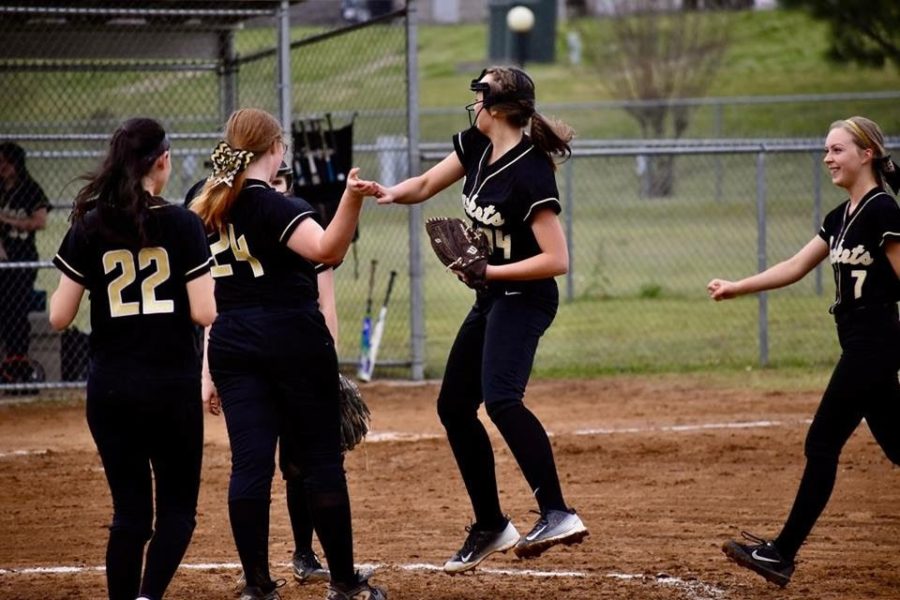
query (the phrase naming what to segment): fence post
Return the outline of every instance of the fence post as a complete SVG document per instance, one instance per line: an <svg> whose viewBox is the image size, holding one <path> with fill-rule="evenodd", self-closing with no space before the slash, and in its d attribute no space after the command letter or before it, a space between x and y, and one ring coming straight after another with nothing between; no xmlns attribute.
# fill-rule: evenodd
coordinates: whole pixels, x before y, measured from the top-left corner
<svg viewBox="0 0 900 600"><path fill-rule="evenodd" d="M817 234L821 226L821 185L820 168L821 162L818 153L811 153L812 159L813 193L814 198L813 213L813 235ZM817 295L821 296L823 292L823 280L822 264L820 261L815 268L815 290Z"/></svg>
<svg viewBox="0 0 900 600"><path fill-rule="evenodd" d="M425 350L426 333L425 322L424 267L421 249L421 231L423 219L422 204L413 204L409 211L408 218L409 244L410 325L411 378L417 381L424 380ZM418 39L417 20L415 2L407 2L406 23L406 50L408 162L410 175L417 175L420 171L420 151L418 66L417 47Z"/></svg>
<svg viewBox="0 0 900 600"><path fill-rule="evenodd" d="M279 116L283 132L287 135L291 133L292 119L291 84L290 35L290 5L288 0L281 0L277 15L278 24L277 47L278 68L277 73L277 92L279 111Z"/></svg>
<svg viewBox="0 0 900 600"><path fill-rule="evenodd" d="M766 240L766 188L765 165L765 150L757 153L756 170L756 184L757 226L758 231L757 244L758 272L765 271L767 263ZM768 341L768 314L767 292L759 292L758 297L758 325L759 347L759 360L760 366L764 367L768 365L769 354Z"/></svg>
<svg viewBox="0 0 900 600"><path fill-rule="evenodd" d="M570 303L574 298L574 271L575 267L574 252L574 229L573 225L574 217L574 194L573 189L574 173L573 175L575 158L572 156L566 161L564 169L565 193L565 225L566 239L569 262L566 278L566 298Z"/></svg>
<svg viewBox="0 0 900 600"><path fill-rule="evenodd" d="M238 102L237 75L238 66L234 38L235 34L232 29L220 35L219 79L220 97L220 119L222 123L226 122L231 113L236 109Z"/></svg>
<svg viewBox="0 0 900 600"><path fill-rule="evenodd" d="M717 153L714 156L715 184L715 199L717 202L722 200L724 184L724 172L721 154ZM723 103L717 102L713 105L714 109L714 130L713 134L715 139L721 140L723 133Z"/></svg>

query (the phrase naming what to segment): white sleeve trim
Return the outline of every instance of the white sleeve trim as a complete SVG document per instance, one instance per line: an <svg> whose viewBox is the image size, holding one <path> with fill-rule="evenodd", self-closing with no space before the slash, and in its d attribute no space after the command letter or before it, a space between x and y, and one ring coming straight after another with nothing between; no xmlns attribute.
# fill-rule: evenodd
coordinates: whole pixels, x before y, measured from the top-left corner
<svg viewBox="0 0 900 600"><path fill-rule="evenodd" d="M896 232L892 231L887 231L882 234L882 238L879 246L883 245L887 238L900 238L900 231Z"/></svg>
<svg viewBox="0 0 900 600"><path fill-rule="evenodd" d="M73 273L82 278L82 279L86 279L85 275L81 273L73 267L58 254L56 254L56 258L68 269Z"/></svg>
<svg viewBox="0 0 900 600"><path fill-rule="evenodd" d="M551 202L555 202L560 205L559 199L554 197L550 197L536 202L532 204L527 212L523 218L523 222L527 221L534 209L540 205L546 203Z"/></svg>
<svg viewBox="0 0 900 600"><path fill-rule="evenodd" d="M185 274L186 277L189 276L197 271L202 269L207 266L213 261L212 257L208 257L206 261L187 271Z"/></svg>
<svg viewBox="0 0 900 600"><path fill-rule="evenodd" d="M288 224L283 231L279 238L279 242L284 243L285 241L285 237L293 225L300 219L308 215L315 214L314 211L306 211L294 217Z"/></svg>

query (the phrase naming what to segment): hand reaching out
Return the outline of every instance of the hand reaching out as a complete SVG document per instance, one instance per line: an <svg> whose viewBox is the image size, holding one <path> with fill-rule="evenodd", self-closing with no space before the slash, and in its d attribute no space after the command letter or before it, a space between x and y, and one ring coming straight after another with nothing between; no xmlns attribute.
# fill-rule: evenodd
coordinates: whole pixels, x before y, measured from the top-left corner
<svg viewBox="0 0 900 600"><path fill-rule="evenodd" d="M376 193L374 194L378 204L389 204L395 202L395 196L391 193L390 189L385 187L379 183L373 182L376 187Z"/></svg>
<svg viewBox="0 0 900 600"><path fill-rule="evenodd" d="M360 197L367 196L376 196L379 186L375 181L363 180L359 178L360 168L354 167L349 172L346 185L347 190L351 193Z"/></svg>
<svg viewBox="0 0 900 600"><path fill-rule="evenodd" d="M733 298L738 296L735 283L731 281L719 279L712 279L707 286L707 292L712 300L719 301Z"/></svg>

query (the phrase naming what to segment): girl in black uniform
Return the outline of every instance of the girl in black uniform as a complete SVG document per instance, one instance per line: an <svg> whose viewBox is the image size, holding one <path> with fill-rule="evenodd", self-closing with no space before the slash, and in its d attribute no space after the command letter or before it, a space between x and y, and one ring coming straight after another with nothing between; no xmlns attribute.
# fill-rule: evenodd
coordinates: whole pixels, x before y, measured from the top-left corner
<svg viewBox="0 0 900 600"><path fill-rule="evenodd" d="M318 305L314 263L337 264L352 241L364 194L374 194L374 184L358 180L358 168L351 171L342 201L331 224L323 231L316 221L314 209L304 201L283 196L269 186L284 156L283 132L277 120L262 110L242 109L230 115L224 140L213 153L214 173L190 208L199 214L212 234L210 241L215 264L212 271L219 314L208 335L208 376L204 376L204 398L220 395L232 451L232 471L229 489L229 511L231 526L247 583L240 598L247 600L279 598L268 570L269 507L276 443L280 438L293 455L281 464L298 468L284 474L288 479L302 479L313 521L332 573L328 599L343 600L359 596L379 600L386 595L354 572L350 507L341 449L338 397L338 362L332 339Z"/></svg>
<svg viewBox="0 0 900 600"><path fill-rule="evenodd" d="M836 283L836 295L830 311L834 316L842 352L807 435L805 447L806 465L792 510L780 534L771 541L743 532L750 545L729 540L722 549L730 559L779 585L786 586L794 570L795 557L827 503L833 489L841 449L864 417L875 439L892 463L900 465L900 385L898 381L900 334L897 303L900 296L900 208L885 188L900 189L900 171L885 153L883 133L875 122L859 116L833 123L826 139L825 161L834 184L846 190L850 198L828 214L818 235L794 256L758 274L736 282L714 279L707 286L714 301L781 287L797 282L826 257L830 259Z"/></svg>
<svg viewBox="0 0 900 600"><path fill-rule="evenodd" d="M453 137L454 151L429 171L390 188L378 187L378 202L421 203L463 177L462 208L473 226L485 231L494 248L486 270L487 287L477 292L476 302L461 327L450 352L438 401L438 412L474 508L475 520L461 549L444 564L444 571L455 574L474 568L490 554L514 548L519 557L535 557L553 545L578 543L588 534L583 522L564 501L549 439L541 423L524 405L523 398L539 339L555 317L559 296L554 277L566 273L569 258L563 231L557 216L561 209L554 174L554 155L568 156L572 130L563 123L551 123L535 111L534 81L517 68L491 67L470 85L476 101L469 105L471 128ZM531 487L541 514L531 531L522 538L500 508L491 442L476 413L483 400L488 414L502 434Z"/></svg>
<svg viewBox="0 0 900 600"><path fill-rule="evenodd" d="M110 600L161 599L193 535L200 478L203 436L200 394L200 355L192 324L209 325L215 316L210 254L202 221L195 215L158 197L172 173L168 138L159 123L150 119L133 119L124 123L113 135L105 162L77 195L70 227L53 262L63 272L50 304L50 323L57 331L66 328L75 317L85 289L91 297L90 371L88 377L86 410L88 423L102 460L115 508L106 553L107 580ZM156 491L155 533L153 501L154 483Z"/></svg>

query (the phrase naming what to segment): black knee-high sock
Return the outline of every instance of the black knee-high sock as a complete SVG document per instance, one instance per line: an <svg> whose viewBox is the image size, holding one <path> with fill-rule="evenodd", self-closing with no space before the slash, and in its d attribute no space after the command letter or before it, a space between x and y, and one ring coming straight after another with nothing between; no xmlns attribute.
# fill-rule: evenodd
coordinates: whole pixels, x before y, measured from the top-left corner
<svg viewBox="0 0 900 600"><path fill-rule="evenodd" d="M315 529L324 551L333 582L346 585L356 581L353 559L353 545L350 503L346 487L342 490L325 492L307 491L307 500Z"/></svg>
<svg viewBox="0 0 900 600"><path fill-rule="evenodd" d="M509 406L491 417L503 436L531 488L542 511L551 510L567 510L563 497L550 442L545 430L537 418L521 402Z"/></svg>
<svg viewBox="0 0 900 600"><path fill-rule="evenodd" d="M806 539L827 504L834 487L838 465L837 460L812 460L808 459L794 503L789 516L780 534L774 541L776 547L784 559L793 561L800 547Z"/></svg>
<svg viewBox="0 0 900 600"><path fill-rule="evenodd" d="M476 416L470 419L444 423L448 439L473 507L477 526L482 529L493 530L505 526L506 520L500 506L496 477L493 450L486 429Z"/></svg>
<svg viewBox="0 0 900 600"><path fill-rule="evenodd" d="M229 513L232 530L238 552L248 585L260 587L265 591L269 591L275 587L269 575L268 551L269 515L270 500L237 500L229 502Z"/></svg>
<svg viewBox="0 0 900 600"><path fill-rule="evenodd" d="M133 600L138 594L141 581L144 548L148 535L130 530L113 527L110 531L106 556L106 575L110 600Z"/></svg>
<svg viewBox="0 0 900 600"><path fill-rule="evenodd" d="M286 497L289 516L295 544L295 552L309 551L312 547L313 525L307 498L306 492L303 486L302 478L297 477L286 480Z"/></svg>
<svg viewBox="0 0 900 600"><path fill-rule="evenodd" d="M195 525L195 517L189 514L161 513L157 515L156 531L148 545L145 570L141 588L141 595L154 599L162 598L178 567L190 542Z"/></svg>

